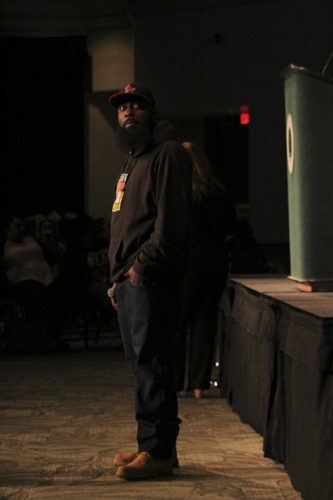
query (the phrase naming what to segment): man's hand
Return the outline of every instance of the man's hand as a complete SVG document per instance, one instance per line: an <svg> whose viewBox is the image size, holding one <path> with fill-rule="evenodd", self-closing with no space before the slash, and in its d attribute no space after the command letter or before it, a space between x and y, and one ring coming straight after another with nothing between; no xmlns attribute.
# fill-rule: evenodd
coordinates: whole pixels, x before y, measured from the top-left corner
<svg viewBox="0 0 333 500"><path fill-rule="evenodd" d="M114 309L118 309L118 305L117 303L115 291L116 291L116 283L114 283L112 287L107 290L107 294L111 301L112 306Z"/></svg>
<svg viewBox="0 0 333 500"><path fill-rule="evenodd" d="M125 274L129 279L132 285L135 286L139 285L141 283L141 279L139 274L131 267Z"/></svg>

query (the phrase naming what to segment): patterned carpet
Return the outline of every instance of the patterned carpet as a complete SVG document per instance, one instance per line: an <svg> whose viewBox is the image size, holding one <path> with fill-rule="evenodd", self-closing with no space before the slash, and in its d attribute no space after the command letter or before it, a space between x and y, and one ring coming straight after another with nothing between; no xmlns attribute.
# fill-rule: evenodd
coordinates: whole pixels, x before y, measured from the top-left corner
<svg viewBox="0 0 333 500"><path fill-rule="evenodd" d="M133 420L132 383L121 348L107 347L103 349L71 351L52 355L0 356L0 435L0 499L29 499L65 500L134 499L140 498L161 499L207 498L214 499L301 499L300 495L293 488L283 466L263 457L262 438L240 420L223 399L219 398L219 390L213 390L203 399L197 400L188 395L178 398L182 423L178 446L178 453L181 466L172 477L139 482L127 482L115 477L112 459L117 449L135 449L135 424Z"/></svg>

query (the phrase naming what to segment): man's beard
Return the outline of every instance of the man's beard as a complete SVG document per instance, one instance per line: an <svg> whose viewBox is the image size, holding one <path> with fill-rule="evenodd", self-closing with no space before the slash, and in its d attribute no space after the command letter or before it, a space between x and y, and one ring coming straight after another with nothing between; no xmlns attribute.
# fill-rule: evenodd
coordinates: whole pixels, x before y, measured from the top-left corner
<svg viewBox="0 0 333 500"><path fill-rule="evenodd" d="M153 120L148 120L144 122L132 127L128 128L118 127L117 132L117 139L121 147L127 151L136 152L145 150L150 144L152 139Z"/></svg>

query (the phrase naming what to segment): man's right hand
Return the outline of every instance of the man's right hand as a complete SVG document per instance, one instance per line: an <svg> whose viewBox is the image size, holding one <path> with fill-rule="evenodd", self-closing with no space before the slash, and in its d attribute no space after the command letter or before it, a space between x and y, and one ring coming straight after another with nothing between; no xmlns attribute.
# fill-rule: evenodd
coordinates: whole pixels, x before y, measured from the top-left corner
<svg viewBox="0 0 333 500"><path fill-rule="evenodd" d="M138 286L141 282L141 276L135 271L133 267L131 267L125 274L125 276L129 278L130 281L133 286Z"/></svg>

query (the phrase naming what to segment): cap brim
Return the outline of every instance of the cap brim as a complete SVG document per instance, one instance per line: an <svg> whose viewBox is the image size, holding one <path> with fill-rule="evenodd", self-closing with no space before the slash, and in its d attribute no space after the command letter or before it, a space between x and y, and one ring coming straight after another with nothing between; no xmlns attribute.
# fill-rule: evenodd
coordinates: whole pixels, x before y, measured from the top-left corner
<svg viewBox="0 0 333 500"><path fill-rule="evenodd" d="M109 99L109 103L115 108L118 108L119 105L126 102L131 102L139 100L152 107L152 103L150 102L144 97L138 94L130 93L117 93L112 95Z"/></svg>

